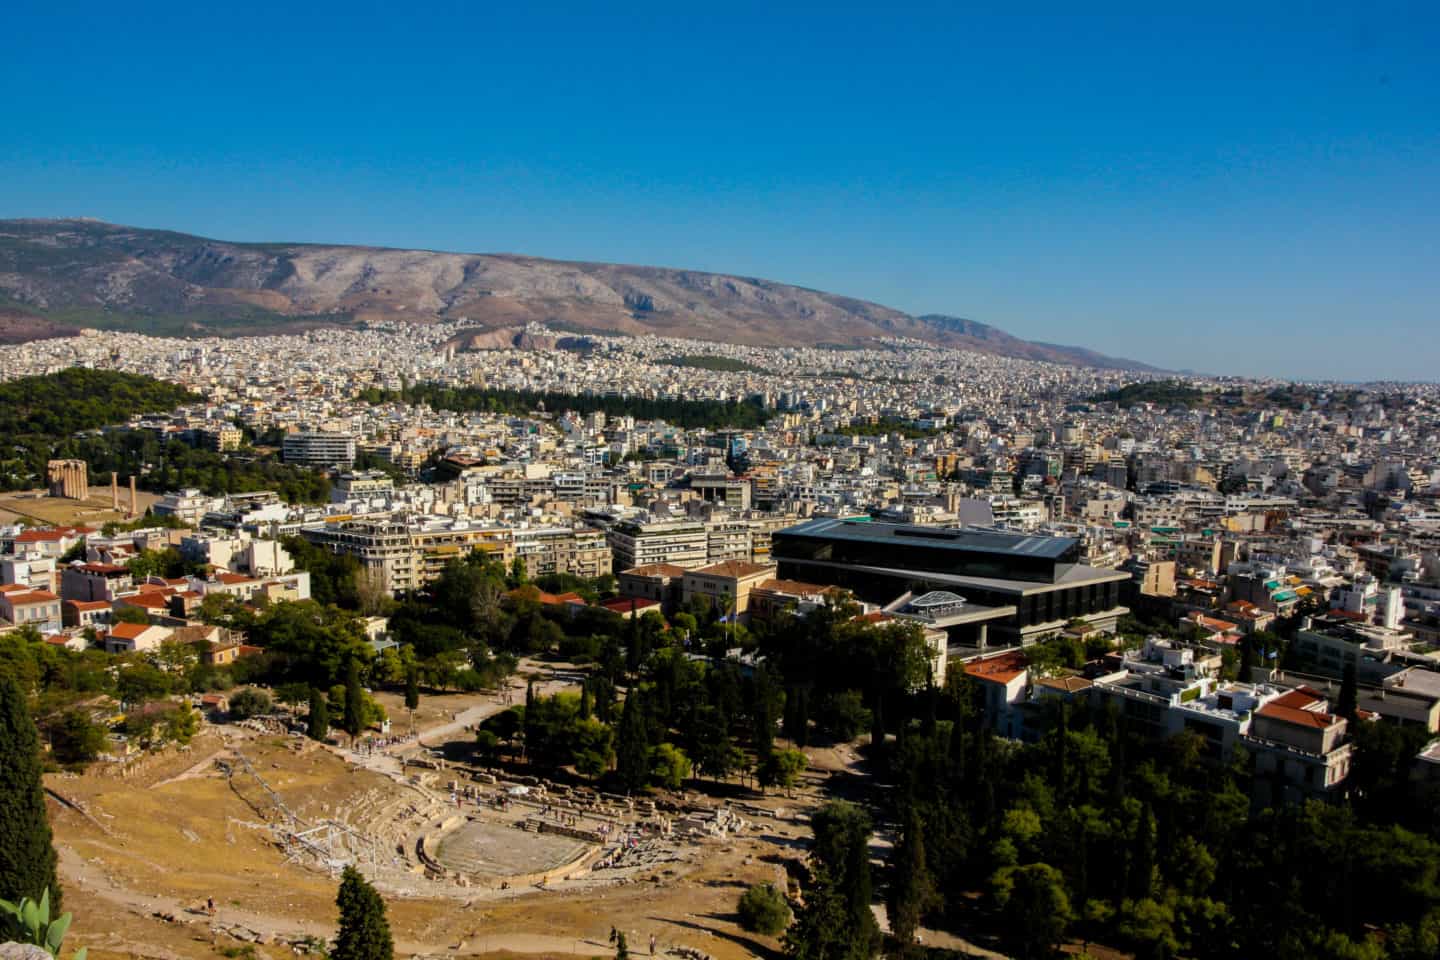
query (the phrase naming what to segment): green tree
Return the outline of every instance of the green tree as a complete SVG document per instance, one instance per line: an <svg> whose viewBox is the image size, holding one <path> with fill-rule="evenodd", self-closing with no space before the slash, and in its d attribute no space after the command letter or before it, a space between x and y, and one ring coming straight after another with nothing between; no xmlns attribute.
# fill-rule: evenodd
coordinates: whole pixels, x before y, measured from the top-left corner
<svg viewBox="0 0 1440 960"><path fill-rule="evenodd" d="M112 610L111 616L115 622L142 625L149 624L149 615L144 609L126 604Z"/></svg>
<svg viewBox="0 0 1440 960"><path fill-rule="evenodd" d="M992 895L1019 949L1021 958L1033 958L1049 956L1060 942L1073 916L1063 877L1059 870L1046 863L1034 863L1021 866L1003 867L991 880Z"/></svg>
<svg viewBox="0 0 1440 960"><path fill-rule="evenodd" d="M762 784L767 786L772 785L784 788L788 797L800 775L808 767L808 759L803 751L796 749L786 749L771 752L759 769L759 778Z"/></svg>
<svg viewBox="0 0 1440 960"><path fill-rule="evenodd" d="M116 684L116 692L123 704L129 708L134 708L167 695L171 690L170 679L164 672L144 661L133 661L120 668Z"/></svg>
<svg viewBox="0 0 1440 960"><path fill-rule="evenodd" d="M810 882L805 890L803 903L786 932L784 939L787 954L794 960L871 960L874 952L869 942L857 941L851 937L845 901L834 879L823 864L816 864L810 875Z"/></svg>
<svg viewBox="0 0 1440 960"><path fill-rule="evenodd" d="M61 891L56 873L56 855L47 818L41 775L42 769L38 733L28 711L24 693L13 679L0 676L0 781L0 899L17 902L23 897L38 899L48 888L55 908L60 905Z"/></svg>
<svg viewBox="0 0 1440 960"><path fill-rule="evenodd" d="M617 740L616 757L616 776L628 793L639 790L645 786L650 771L648 735L643 703L638 688L632 687L623 705Z"/></svg>
<svg viewBox="0 0 1440 960"><path fill-rule="evenodd" d="M413 665L405 671L405 687L404 702L406 707L412 714L419 704L419 694L418 671Z"/></svg>
<svg viewBox="0 0 1440 960"><path fill-rule="evenodd" d="M857 690L845 690L828 695L821 703L818 719L820 725L829 736L838 742L851 742L867 727L871 725L871 711L865 707L862 693Z"/></svg>
<svg viewBox="0 0 1440 960"><path fill-rule="evenodd" d="M363 693L360 680L359 661L352 656L347 663L342 726L352 739L356 738L364 728L364 714Z"/></svg>
<svg viewBox="0 0 1440 960"><path fill-rule="evenodd" d="M1344 667L1341 685L1338 697L1336 712L1341 716L1353 721L1356 715L1358 696L1358 684L1356 664L1352 661L1347 661Z"/></svg>
<svg viewBox="0 0 1440 960"><path fill-rule="evenodd" d="M1157 821L1148 803L1142 810L1141 815L1135 829L1135 836L1130 873L1130 892L1133 899L1140 900L1151 897L1155 889L1155 874L1157 850Z"/></svg>
<svg viewBox="0 0 1440 960"><path fill-rule="evenodd" d="M265 691L254 688L247 688L238 692L229 698L229 716L241 720L270 713L273 709L273 704L270 696Z"/></svg>
<svg viewBox="0 0 1440 960"><path fill-rule="evenodd" d="M197 713L188 702L182 702L176 709L170 712L166 722L166 735L168 739L181 744L188 744L199 729L199 718Z"/></svg>
<svg viewBox="0 0 1440 960"><path fill-rule="evenodd" d="M339 911L339 925L334 946L329 955L331 960L393 960L393 943L386 915L385 905L378 893L352 865L344 868L336 901Z"/></svg>
<svg viewBox="0 0 1440 960"><path fill-rule="evenodd" d="M891 879L886 903L887 913L891 929L903 953L910 953L923 915L937 904L938 898L933 879L926 861L922 822L913 805L906 813L901 837L891 859Z"/></svg>
<svg viewBox="0 0 1440 960"><path fill-rule="evenodd" d="M690 760L681 749L670 743L662 743L651 749L651 775L663 787L673 790L679 790L684 780L691 775L692 767Z"/></svg>
<svg viewBox="0 0 1440 960"><path fill-rule="evenodd" d="M81 767L95 761L106 745L106 733L104 728L93 721L84 709L73 708L64 712L58 720L50 729L50 740L53 754L57 762L67 767Z"/></svg>
<svg viewBox="0 0 1440 960"><path fill-rule="evenodd" d="M1253 682L1253 670L1256 665L1256 656L1255 645L1251 637L1245 636L1240 639L1240 660L1237 675L1241 682L1249 683Z"/></svg>
<svg viewBox="0 0 1440 960"><path fill-rule="evenodd" d="M330 728L327 703L325 695L319 688L311 688L309 699L309 708L307 730L307 734L312 740L323 741L328 737Z"/></svg>
<svg viewBox="0 0 1440 960"><path fill-rule="evenodd" d="M752 885L740 897L737 904L737 911L743 928L750 931L773 936L782 932L791 920L791 911L784 895L770 883Z"/></svg>
<svg viewBox="0 0 1440 960"><path fill-rule="evenodd" d="M823 877L834 885L834 889L841 899L843 920L842 931L845 938L857 952L854 956L870 956L879 942L879 930L871 909L872 887L869 846L872 829L871 817L861 808L845 801L834 801L821 808L811 820L815 836L814 856Z"/></svg>

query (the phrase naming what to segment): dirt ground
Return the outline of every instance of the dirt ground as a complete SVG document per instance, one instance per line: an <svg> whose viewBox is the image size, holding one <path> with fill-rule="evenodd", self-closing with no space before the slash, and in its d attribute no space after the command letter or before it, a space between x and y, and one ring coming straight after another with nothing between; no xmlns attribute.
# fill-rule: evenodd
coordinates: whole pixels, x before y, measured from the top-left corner
<svg viewBox="0 0 1440 960"><path fill-rule="evenodd" d="M186 749L151 758L125 779L98 769L79 777L55 774L46 783L73 805L50 803L68 908L77 913L68 944L89 947L92 958L151 957L166 960L217 956L243 945L230 934L241 927L266 939L306 936L327 939L334 934L336 880L326 871L287 860L264 823L275 815L274 799L255 779L239 774L229 778L215 762L241 752L287 807L309 820L342 814L382 826L405 797L406 785L383 773L351 764L341 752L297 739L227 728L209 728ZM632 953L644 956L653 933L660 953L677 944L697 948L719 960L778 956L778 941L742 931L733 912L738 895L750 884L783 878L782 859L799 857L807 826L745 812L753 828L725 839L698 840L685 862L613 876L603 871L541 889L468 890L421 877L388 878L384 890L399 956L611 956L610 928L625 930ZM417 717L423 743L468 738L459 720L504 706L472 697L423 697ZM795 809L812 802L740 793L746 806ZM257 958L293 955L284 943L260 943ZM202 908L207 896L217 904L213 920ZM391 716L407 719L403 706ZM822 770L811 781L829 778Z"/></svg>
<svg viewBox="0 0 1440 960"><path fill-rule="evenodd" d="M128 486L121 489L121 511L111 510L111 500L107 477L103 488L92 485L89 500L79 501L45 496L43 491L33 491L0 495L0 523L19 520L48 525L89 525L98 526L110 521L125 520L129 502ZM139 491L137 495L137 511L141 515L160 498L156 494Z"/></svg>

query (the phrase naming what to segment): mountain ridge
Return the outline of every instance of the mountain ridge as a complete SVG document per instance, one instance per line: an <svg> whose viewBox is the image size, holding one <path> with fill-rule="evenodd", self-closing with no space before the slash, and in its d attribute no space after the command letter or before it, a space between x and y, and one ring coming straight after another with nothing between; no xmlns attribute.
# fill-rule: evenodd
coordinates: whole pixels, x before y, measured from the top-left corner
<svg viewBox="0 0 1440 960"><path fill-rule="evenodd" d="M866 300L760 278L675 268L549 259L523 254L476 254L372 246L287 242L242 243L81 218L0 220L0 343L62 335L80 326L184 336L291 332L316 327L401 319L422 322L464 319L496 331L537 321L566 332L669 336L761 346L825 343L856 345L878 338L904 337L997 355L1113 369L1155 370L1149 365L1076 347L1026 341L989 325L943 314L912 315Z"/></svg>

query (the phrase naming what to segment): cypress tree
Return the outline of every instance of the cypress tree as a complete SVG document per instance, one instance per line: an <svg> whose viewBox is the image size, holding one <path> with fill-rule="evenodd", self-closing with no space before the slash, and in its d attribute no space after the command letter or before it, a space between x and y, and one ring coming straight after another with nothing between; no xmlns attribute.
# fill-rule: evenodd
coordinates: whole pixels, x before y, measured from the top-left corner
<svg viewBox="0 0 1440 960"><path fill-rule="evenodd" d="M1340 716L1353 720L1356 714L1358 699L1358 685L1356 665L1352 662L1347 662L1344 668L1336 711Z"/></svg>
<svg viewBox="0 0 1440 960"><path fill-rule="evenodd" d="M649 749L645 719L638 689L632 688L625 700L620 720L617 742L616 756L617 762L616 770L618 778L627 791L635 791L644 787L649 773Z"/></svg>
<svg viewBox="0 0 1440 960"><path fill-rule="evenodd" d="M579 709L580 719L585 720L589 720L593 712L593 702L590 682L588 680L582 684L581 695Z"/></svg>
<svg viewBox="0 0 1440 960"><path fill-rule="evenodd" d="M933 736L937 728L939 691L935 686L932 678L927 684L923 701L924 709L921 720L921 733L927 737Z"/></svg>
<svg viewBox="0 0 1440 960"><path fill-rule="evenodd" d="M936 890L926 860L921 819L912 807L906 813L902 837L895 849L891 862L892 876L886 906L891 929L898 942L902 953L910 953L923 914L936 904Z"/></svg>
<svg viewBox="0 0 1440 960"><path fill-rule="evenodd" d="M1143 808L1137 824L1132 866L1129 877L1130 894L1132 899L1138 900L1152 897L1153 891L1157 858L1157 825L1151 806L1147 803Z"/></svg>
<svg viewBox="0 0 1440 960"><path fill-rule="evenodd" d="M1252 672L1256 664L1256 653L1253 638L1246 636L1240 640L1241 656L1238 674L1238 678L1241 682L1252 683Z"/></svg>
<svg viewBox="0 0 1440 960"><path fill-rule="evenodd" d="M773 717L771 712L772 688L767 674L762 667L757 673L754 689L755 697L753 716L754 725L753 736L757 765L763 765L773 751Z"/></svg>
<svg viewBox="0 0 1440 960"><path fill-rule="evenodd" d="M796 746L802 748L808 745L808 710L807 691L804 686L793 686L787 699L785 722L785 734Z"/></svg>
<svg viewBox="0 0 1440 960"><path fill-rule="evenodd" d="M324 693L317 688L312 687L310 693L307 735L312 739L322 741L328 737L329 728L328 707Z"/></svg>
<svg viewBox="0 0 1440 960"><path fill-rule="evenodd" d="M798 706L798 687L792 685L786 689L782 718L782 727L784 735L793 742L796 740L797 726L796 718Z"/></svg>
<svg viewBox="0 0 1440 960"><path fill-rule="evenodd" d="M535 697L534 683L532 679L527 684L522 733L525 756L528 762L530 755L530 749L535 740L536 726L534 713Z"/></svg>
<svg viewBox="0 0 1440 960"><path fill-rule="evenodd" d="M393 960L393 944L383 901L377 892L353 866L347 866L344 870L336 901L340 911L339 926L333 950L329 954L331 960Z"/></svg>
<svg viewBox="0 0 1440 960"><path fill-rule="evenodd" d="M405 699L405 707L412 712L418 707L419 699L418 671L412 665L406 672Z"/></svg>
<svg viewBox="0 0 1440 960"><path fill-rule="evenodd" d="M815 814L812 821L815 837L813 855L822 873L829 877L840 900L843 919L842 942L849 944L850 957L871 957L880 935L871 908L872 882L868 848L873 825L867 813L853 804L837 800L828 804Z"/></svg>
<svg viewBox="0 0 1440 960"><path fill-rule="evenodd" d="M344 712L342 725L352 739L358 736L363 727L362 714L362 694L358 660L352 656L348 662L346 675Z"/></svg>
<svg viewBox="0 0 1440 960"><path fill-rule="evenodd" d="M793 960L848 960L854 951L848 937L844 902L829 871L821 864L815 864L806 889L803 903L796 912L794 921L784 934L784 942L788 956Z"/></svg>
<svg viewBox="0 0 1440 960"><path fill-rule="evenodd" d="M24 692L11 677L0 676L0 899L18 902L23 896L37 901L48 888L53 912L60 906L61 892L56 874L56 856L46 812L41 776L42 770L38 732L29 714Z"/></svg>
<svg viewBox="0 0 1440 960"><path fill-rule="evenodd" d="M968 740L963 723L958 719L952 723L948 748L951 776L957 785L962 785L966 783L967 769L966 759L968 751Z"/></svg>

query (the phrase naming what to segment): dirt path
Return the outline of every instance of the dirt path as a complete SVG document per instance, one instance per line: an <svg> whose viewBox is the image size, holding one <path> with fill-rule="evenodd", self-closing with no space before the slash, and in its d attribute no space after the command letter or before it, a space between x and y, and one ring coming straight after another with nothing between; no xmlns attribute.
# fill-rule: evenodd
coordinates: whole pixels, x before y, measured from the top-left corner
<svg viewBox="0 0 1440 960"><path fill-rule="evenodd" d="M112 880L102 868L84 862L73 850L62 846L58 851L61 871L78 889L138 916L150 918L158 914L172 917L188 926L232 928L240 927L261 935L268 941L311 937L327 941L334 935L334 924L328 921L284 917L218 904L213 916L207 915L201 902L183 902L177 898L141 894ZM502 950L518 953L592 955L587 948L595 948L597 954L608 953L608 944L582 938L523 933L481 934L461 942L429 942L402 940L395 942L400 954L421 954L444 953L454 956L472 956Z"/></svg>
<svg viewBox="0 0 1440 960"><path fill-rule="evenodd" d="M414 739L406 738L368 753L355 751L345 747L332 748L347 762L397 779L403 776L403 767L398 755L410 750L436 748L454 739L471 727L514 706L497 696L492 701L477 704L457 713L452 713L449 719L422 729ZM563 680L548 680L536 684L536 694L551 695L576 688L579 684Z"/></svg>
<svg viewBox="0 0 1440 960"><path fill-rule="evenodd" d="M191 778L208 774L215 761L220 758L234 755L232 750L228 743L225 747L215 751L190 767L181 772L149 786L150 789L155 789Z"/></svg>

